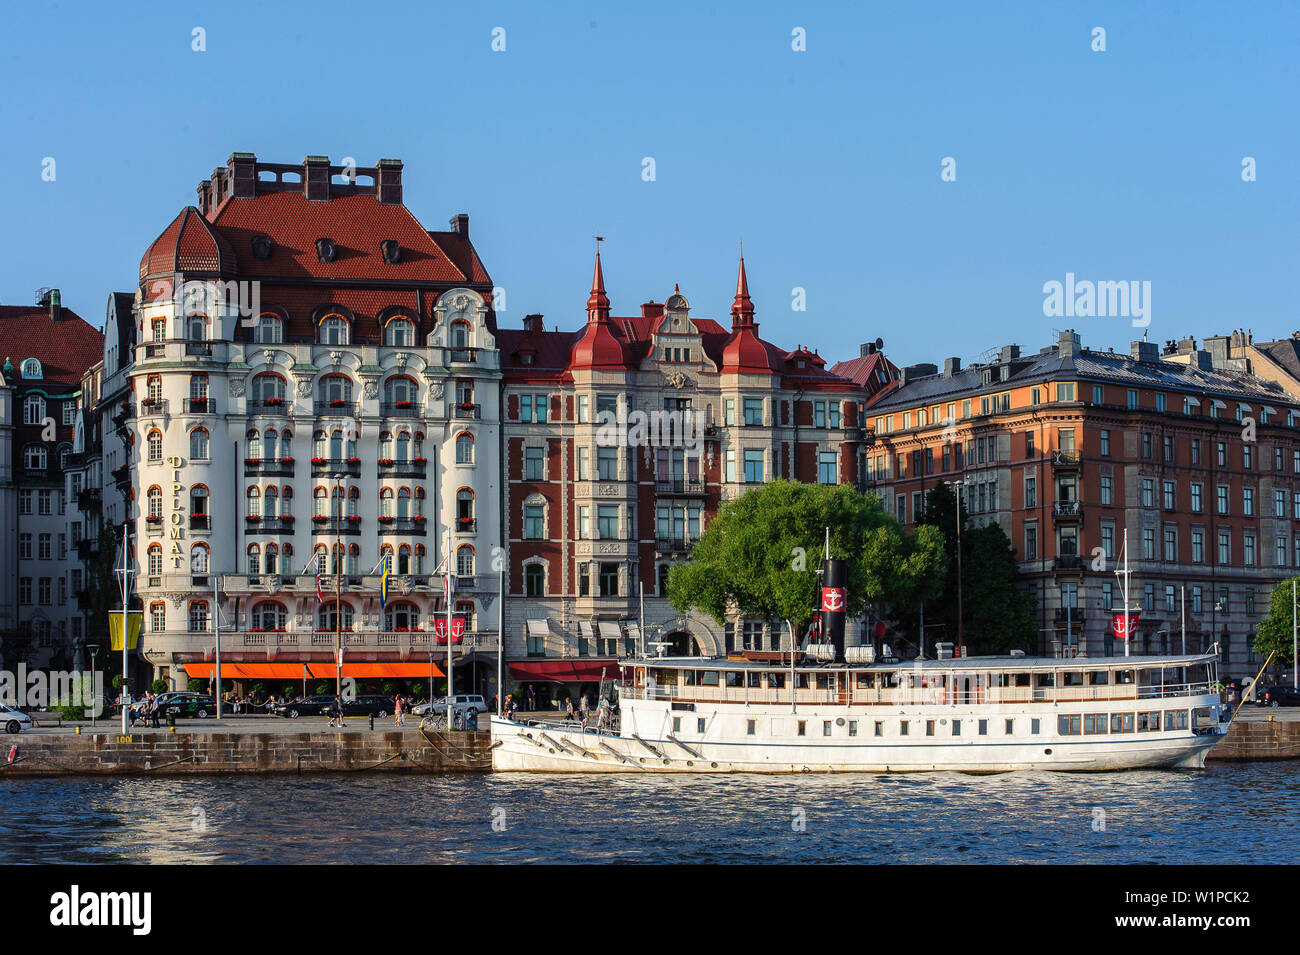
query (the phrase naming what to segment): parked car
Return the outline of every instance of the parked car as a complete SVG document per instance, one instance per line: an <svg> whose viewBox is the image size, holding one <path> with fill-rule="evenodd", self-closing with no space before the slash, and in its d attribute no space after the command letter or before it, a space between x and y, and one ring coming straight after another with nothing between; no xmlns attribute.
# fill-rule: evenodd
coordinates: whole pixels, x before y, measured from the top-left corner
<svg viewBox="0 0 1300 955"><path fill-rule="evenodd" d="M1300 692L1290 686L1258 687L1256 695L1256 705L1275 707L1282 706L1300 706Z"/></svg>
<svg viewBox="0 0 1300 955"><path fill-rule="evenodd" d="M481 695L457 694L454 698L455 705L469 707L480 713L484 713L488 711L487 703ZM448 698L444 697L429 703L419 704L412 709L412 714L418 716L428 715L431 711L436 714L446 713Z"/></svg>
<svg viewBox="0 0 1300 955"><path fill-rule="evenodd" d="M312 715L323 715L332 711L335 696L329 695L317 695L275 706L272 710L273 714L282 717L295 719L301 716Z"/></svg>
<svg viewBox="0 0 1300 955"><path fill-rule="evenodd" d="M0 722L4 727L6 734L16 734L25 729L30 729L34 723L28 715L0 702Z"/></svg>
<svg viewBox="0 0 1300 955"><path fill-rule="evenodd" d="M215 698L208 696L185 696L166 703L158 709L160 718L176 717L181 718L187 718L192 717L205 718L216 715L216 703Z"/></svg>

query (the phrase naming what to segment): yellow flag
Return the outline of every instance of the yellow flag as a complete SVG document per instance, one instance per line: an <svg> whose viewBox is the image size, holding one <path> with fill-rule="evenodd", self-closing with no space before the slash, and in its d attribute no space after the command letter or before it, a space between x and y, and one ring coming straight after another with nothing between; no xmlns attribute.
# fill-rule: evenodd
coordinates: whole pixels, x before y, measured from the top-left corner
<svg viewBox="0 0 1300 955"><path fill-rule="evenodd" d="M128 611L127 615L128 633L128 649L133 650L137 649L142 626L143 613L139 611ZM120 652L122 648L122 615L120 611L109 611L108 615L112 650Z"/></svg>

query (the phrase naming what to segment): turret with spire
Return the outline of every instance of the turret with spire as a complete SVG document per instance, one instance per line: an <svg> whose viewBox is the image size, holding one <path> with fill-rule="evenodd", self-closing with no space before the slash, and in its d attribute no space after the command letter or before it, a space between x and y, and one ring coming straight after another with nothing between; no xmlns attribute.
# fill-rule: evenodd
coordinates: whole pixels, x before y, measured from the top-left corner
<svg viewBox="0 0 1300 955"><path fill-rule="evenodd" d="M570 368L622 368L627 367L628 359L621 340L615 335L610 322L610 303L605 291L600 253L597 245L591 292L587 304L588 322L583 334L573 347L570 357Z"/></svg>
<svg viewBox="0 0 1300 955"><path fill-rule="evenodd" d="M757 327L753 320L754 308L748 292L747 277L744 260L743 251L740 258L735 297L731 309L733 330L740 326L748 326Z"/></svg>
<svg viewBox="0 0 1300 955"><path fill-rule="evenodd" d="M607 322L610 314L610 303L605 291L599 245L597 245L591 292L587 304L589 322Z"/></svg>

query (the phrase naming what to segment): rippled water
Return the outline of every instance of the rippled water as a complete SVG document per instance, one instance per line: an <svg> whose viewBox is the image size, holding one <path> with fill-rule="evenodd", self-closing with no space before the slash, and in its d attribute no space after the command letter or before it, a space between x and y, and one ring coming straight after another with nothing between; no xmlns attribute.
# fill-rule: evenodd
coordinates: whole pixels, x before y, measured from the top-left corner
<svg viewBox="0 0 1300 955"><path fill-rule="evenodd" d="M0 862L127 862L296 863L395 862L637 862L1016 863L1020 862L1141 863L1300 862L1300 848L1289 835L1300 815L1300 762L1213 765L1204 771L1145 771L1096 775L1025 773L979 776L944 773L884 776L552 776L521 774L428 777L396 775L0 780Z"/></svg>

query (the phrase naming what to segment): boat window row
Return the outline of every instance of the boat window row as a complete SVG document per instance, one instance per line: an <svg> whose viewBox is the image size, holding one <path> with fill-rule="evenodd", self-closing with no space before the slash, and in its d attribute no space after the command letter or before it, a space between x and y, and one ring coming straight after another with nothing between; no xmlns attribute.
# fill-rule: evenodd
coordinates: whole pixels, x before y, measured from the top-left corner
<svg viewBox="0 0 1300 955"><path fill-rule="evenodd" d="M1058 735L1094 735L1157 732L1162 729L1162 714L1164 730L1184 730L1189 728L1189 710L1161 710L1126 713L1071 714L1058 716Z"/></svg>

